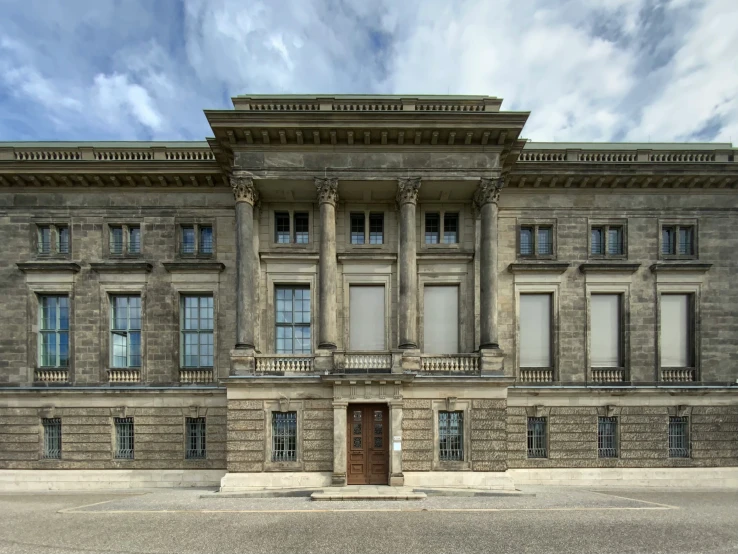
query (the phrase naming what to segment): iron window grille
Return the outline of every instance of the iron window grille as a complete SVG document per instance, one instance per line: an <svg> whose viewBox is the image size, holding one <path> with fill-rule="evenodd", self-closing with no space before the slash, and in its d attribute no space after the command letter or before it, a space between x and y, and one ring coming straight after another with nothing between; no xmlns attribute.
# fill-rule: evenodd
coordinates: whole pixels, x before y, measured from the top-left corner
<svg viewBox="0 0 738 554"><path fill-rule="evenodd" d="M70 242L69 227L65 225L56 225L51 224L47 225L38 225L36 237L36 250L38 255L42 256L65 255L69 254Z"/></svg>
<svg viewBox="0 0 738 554"><path fill-rule="evenodd" d="M293 411L289 412L272 412L272 456L271 458L273 462L293 462L297 460L296 443L297 445L297 412Z"/></svg>
<svg viewBox="0 0 738 554"><path fill-rule="evenodd" d="M549 225L523 225L519 228L518 253L519 257L535 258L539 257L544 258L550 258L554 256L553 226Z"/></svg>
<svg viewBox="0 0 738 554"><path fill-rule="evenodd" d="M445 213L443 220L443 242L447 244L453 244L458 243L459 213Z"/></svg>
<svg viewBox="0 0 738 554"><path fill-rule="evenodd" d="M547 458L547 417L529 417L527 421L527 458Z"/></svg>
<svg viewBox="0 0 738 554"><path fill-rule="evenodd" d="M141 242L140 227L132 225L109 225L109 252L111 256L136 255L141 253Z"/></svg>
<svg viewBox="0 0 738 554"><path fill-rule="evenodd" d="M617 441L617 417L598 417L598 458L618 458Z"/></svg>
<svg viewBox="0 0 738 554"><path fill-rule="evenodd" d="M292 353L299 354L307 354L311 352L311 330L310 287L287 287L281 286L276 288L276 350L278 354Z"/></svg>
<svg viewBox="0 0 738 554"><path fill-rule="evenodd" d="M122 255L124 252L124 228L121 226L109 226L110 236L110 242L109 247L111 255Z"/></svg>
<svg viewBox="0 0 738 554"><path fill-rule="evenodd" d="M440 236L440 213L425 213L425 244L438 244Z"/></svg>
<svg viewBox="0 0 738 554"><path fill-rule="evenodd" d="M57 225L57 252L60 254L69 254L69 228L65 226L63 227Z"/></svg>
<svg viewBox="0 0 738 554"><path fill-rule="evenodd" d="M180 248L179 246L180 255L184 257L195 257L199 256L206 257L210 257L214 252L214 234L212 225L190 224L180 225Z"/></svg>
<svg viewBox="0 0 738 554"><path fill-rule="evenodd" d="M40 297L39 308L39 367L68 367L69 363L69 298L65 296L57 296L49 295Z"/></svg>
<svg viewBox="0 0 738 554"><path fill-rule="evenodd" d="M181 320L182 354L181 361L182 367L193 368L213 368L214 344L213 332L214 326L214 305L212 296L183 296L181 302Z"/></svg>
<svg viewBox="0 0 738 554"><path fill-rule="evenodd" d="M196 251L195 230L195 226L181 226L181 255L194 255Z"/></svg>
<svg viewBox="0 0 738 554"><path fill-rule="evenodd" d="M668 257L690 258L695 256L695 227L692 225L664 225L661 229L661 255Z"/></svg>
<svg viewBox="0 0 738 554"><path fill-rule="evenodd" d="M381 213L371 213L369 217L369 244L383 244L384 215Z"/></svg>
<svg viewBox="0 0 738 554"><path fill-rule="evenodd" d="M115 428L115 459L134 459L134 422L132 417L126 417L124 418L115 418L114 422Z"/></svg>
<svg viewBox="0 0 738 554"><path fill-rule="evenodd" d="M275 242L279 244L290 244L290 215L286 212L275 212Z"/></svg>
<svg viewBox="0 0 738 554"><path fill-rule="evenodd" d="M62 442L61 421L59 418L42 419L43 435L43 453L42 455L44 459L61 459Z"/></svg>
<svg viewBox="0 0 738 554"><path fill-rule="evenodd" d="M464 461L464 442L463 411L438 411L439 425L439 460L444 461Z"/></svg>
<svg viewBox="0 0 738 554"><path fill-rule="evenodd" d="M128 247L128 254L141 254L141 232L140 227L136 226L129 226Z"/></svg>
<svg viewBox="0 0 738 554"><path fill-rule="evenodd" d="M350 243L356 245L360 245L365 243L365 214L361 213L350 213Z"/></svg>
<svg viewBox="0 0 738 554"><path fill-rule="evenodd" d="M113 368L136 368L141 367L141 296L111 296L111 362Z"/></svg>
<svg viewBox="0 0 738 554"><path fill-rule="evenodd" d="M622 225L613 226L607 225L601 225L599 226L592 226L590 234L590 253L592 256L615 257L624 256L624 229Z"/></svg>
<svg viewBox="0 0 738 554"><path fill-rule="evenodd" d="M297 244L309 244L309 214L306 212L299 212L294 214L294 223L295 233L294 242Z"/></svg>
<svg viewBox="0 0 738 554"><path fill-rule="evenodd" d="M187 417L186 420L186 448L185 455L186 459L206 459L206 421L204 417L192 418Z"/></svg>
<svg viewBox="0 0 738 554"><path fill-rule="evenodd" d="M669 417L669 458L690 458L690 451L688 425L688 417Z"/></svg>
<svg viewBox="0 0 738 554"><path fill-rule="evenodd" d="M210 226L198 226L199 234L199 245L198 254L203 255L209 255L213 253L213 228Z"/></svg>
<svg viewBox="0 0 738 554"><path fill-rule="evenodd" d="M47 255L51 254L51 226L39 226L37 232L38 230L37 241L37 249L38 253L43 255Z"/></svg>

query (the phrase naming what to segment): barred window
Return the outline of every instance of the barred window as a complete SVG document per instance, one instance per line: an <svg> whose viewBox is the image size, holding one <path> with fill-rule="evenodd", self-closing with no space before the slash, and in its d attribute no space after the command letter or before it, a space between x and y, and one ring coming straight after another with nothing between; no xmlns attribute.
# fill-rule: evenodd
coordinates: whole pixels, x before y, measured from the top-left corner
<svg viewBox="0 0 738 554"><path fill-rule="evenodd" d="M114 418L115 434L115 450L114 457L117 459L134 459L134 422L132 417L127 417L123 418Z"/></svg>
<svg viewBox="0 0 738 554"><path fill-rule="evenodd" d="M130 226L129 229L128 246L128 250L129 254L141 254L141 232L140 227L136 226Z"/></svg>
<svg viewBox="0 0 738 554"><path fill-rule="evenodd" d="M69 297L60 295L47 295L39 297L39 359L38 363L40 367L67 367L69 363Z"/></svg>
<svg viewBox="0 0 738 554"><path fill-rule="evenodd" d="M554 254L553 225L537 225L531 224L519 226L518 255L521 257L529 257L533 258L540 257L544 257L551 258Z"/></svg>
<svg viewBox="0 0 738 554"><path fill-rule="evenodd" d="M528 458L547 458L547 417L529 417L527 421L527 454Z"/></svg>
<svg viewBox="0 0 738 554"><path fill-rule="evenodd" d="M442 461L464 461L464 444L463 411L438 411L439 423L439 459Z"/></svg>
<svg viewBox="0 0 738 554"><path fill-rule="evenodd" d="M604 250L603 229L600 227L592 227L591 232L590 249L591 255L604 255Z"/></svg>
<svg viewBox="0 0 738 554"><path fill-rule="evenodd" d="M181 231L181 253L184 255L191 255L195 254L195 226L182 226Z"/></svg>
<svg viewBox="0 0 738 554"><path fill-rule="evenodd" d="M617 417L598 417L598 458L618 458L617 441Z"/></svg>
<svg viewBox="0 0 738 554"><path fill-rule="evenodd" d="M279 244L290 244L290 215L286 212L275 212L275 242Z"/></svg>
<svg viewBox="0 0 738 554"><path fill-rule="evenodd" d="M688 417L669 417L669 458L690 458L690 451L688 425Z"/></svg>
<svg viewBox="0 0 738 554"><path fill-rule="evenodd" d="M300 213L294 213L295 242L297 244L308 244L309 240L309 214L305 212Z"/></svg>
<svg viewBox="0 0 738 554"><path fill-rule="evenodd" d="M440 213L425 213L425 244L438 244L440 235Z"/></svg>
<svg viewBox="0 0 738 554"><path fill-rule="evenodd" d="M110 236L110 240L109 249L111 254L116 255L120 255L124 253L123 245L125 240L123 239L124 233L124 228L121 226L109 226Z"/></svg>
<svg viewBox="0 0 738 554"><path fill-rule="evenodd" d="M140 227L136 225L109 225L109 253L113 256L141 254L141 240Z"/></svg>
<svg viewBox="0 0 738 554"><path fill-rule="evenodd" d="M663 256L686 257L694 257L696 252L695 247L695 227L692 225L664 225L661 229L661 252Z"/></svg>
<svg viewBox="0 0 738 554"><path fill-rule="evenodd" d="M111 359L112 367L119 368L141 367L141 296L111 296Z"/></svg>
<svg viewBox="0 0 738 554"><path fill-rule="evenodd" d="M551 255L553 252L553 248L552 227L539 227L537 235L537 254L542 255Z"/></svg>
<svg viewBox="0 0 738 554"><path fill-rule="evenodd" d="M200 367L209 368L213 367L213 359L214 343L213 338L214 308L212 296L183 296L181 302L181 316L182 354L181 359L182 367Z"/></svg>
<svg viewBox="0 0 738 554"><path fill-rule="evenodd" d="M68 225L48 224L37 225L36 232L36 250L37 254L42 256L53 255L65 255L69 254L70 246L70 234Z"/></svg>
<svg viewBox="0 0 738 554"><path fill-rule="evenodd" d="M624 255L624 227L621 225L600 225L591 227L590 254L594 256L616 257Z"/></svg>
<svg viewBox="0 0 738 554"><path fill-rule="evenodd" d="M285 287L281 286L276 288L276 350L278 354L287 353L303 354L311 352L311 330L310 287Z"/></svg>
<svg viewBox="0 0 738 554"><path fill-rule="evenodd" d="M624 254L623 231L622 227L608 227L607 244L607 253L611 256L620 256Z"/></svg>
<svg viewBox="0 0 738 554"><path fill-rule="evenodd" d="M187 417L186 420L186 450L185 455L186 459L206 459L206 421L204 417L192 418Z"/></svg>
<svg viewBox="0 0 738 554"><path fill-rule="evenodd" d="M365 243L365 213L352 213L350 216L350 240L351 244L359 245Z"/></svg>
<svg viewBox="0 0 738 554"><path fill-rule="evenodd" d="M42 419L43 433L43 459L61 459L61 446L62 442L61 425L61 420L58 418Z"/></svg>
<svg viewBox="0 0 738 554"><path fill-rule="evenodd" d="M37 246L37 250L39 254L47 255L51 253L51 226L38 226Z"/></svg>
<svg viewBox="0 0 738 554"><path fill-rule="evenodd" d="M384 217L384 213L372 213L369 217L369 244L383 244L383 237Z"/></svg>
<svg viewBox="0 0 738 554"><path fill-rule="evenodd" d="M444 213L443 229L443 242L447 244L453 244L458 243L459 217L459 213Z"/></svg>
<svg viewBox="0 0 738 554"><path fill-rule="evenodd" d="M520 231L519 250L519 254L522 256L532 256L534 252L533 235L533 229L529 227L521 227Z"/></svg>
<svg viewBox="0 0 738 554"><path fill-rule="evenodd" d="M296 451L297 437L297 413L293 411L291 412L272 412L272 461L277 462L297 461Z"/></svg>
<svg viewBox="0 0 738 554"><path fill-rule="evenodd" d="M210 226L199 226L199 254L204 255L208 255L213 253L213 228Z"/></svg>
<svg viewBox="0 0 738 554"><path fill-rule="evenodd" d="M60 254L69 254L69 228L65 226L57 226L57 252Z"/></svg>

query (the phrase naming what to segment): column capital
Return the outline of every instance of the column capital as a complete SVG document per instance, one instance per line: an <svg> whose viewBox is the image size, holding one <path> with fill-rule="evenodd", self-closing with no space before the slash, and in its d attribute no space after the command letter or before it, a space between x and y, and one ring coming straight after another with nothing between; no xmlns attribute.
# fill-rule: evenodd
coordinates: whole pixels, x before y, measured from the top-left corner
<svg viewBox="0 0 738 554"><path fill-rule="evenodd" d="M248 176L232 175L230 178L230 183L233 191L234 197L236 203L245 202L254 206L259 201L259 195L253 183L253 178Z"/></svg>
<svg viewBox="0 0 738 554"><path fill-rule="evenodd" d="M407 203L417 204L418 191L421 185L421 177L408 177L406 178L399 178L398 181L397 204L401 205Z"/></svg>
<svg viewBox="0 0 738 554"><path fill-rule="evenodd" d="M474 195L474 202L477 209L481 209L484 204L491 203L497 204L500 194L502 188L504 188L504 177L494 178L485 178L481 178L477 189Z"/></svg>
<svg viewBox="0 0 738 554"><path fill-rule="evenodd" d="M319 204L328 203L335 206L338 201L338 193L337 189L338 185L338 178L319 178L315 177L315 184L318 195Z"/></svg>

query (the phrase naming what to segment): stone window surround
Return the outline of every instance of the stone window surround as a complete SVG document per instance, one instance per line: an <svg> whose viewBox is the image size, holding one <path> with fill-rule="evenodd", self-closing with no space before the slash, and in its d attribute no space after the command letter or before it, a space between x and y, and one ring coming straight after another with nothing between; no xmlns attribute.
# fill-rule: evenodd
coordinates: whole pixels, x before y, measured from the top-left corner
<svg viewBox="0 0 738 554"><path fill-rule="evenodd" d="M71 259L72 253L72 226L69 218L51 218L45 217L43 218L36 218L32 219L32 225L30 225L30 243L32 247L32 253L34 258L43 259ZM49 254L43 254L39 253L38 244L38 236L39 228L43 226L47 226L51 227L50 239L51 243ZM58 230L61 226L68 229L69 236L68 253L57 253Z"/></svg>
<svg viewBox="0 0 738 554"><path fill-rule="evenodd" d="M657 275L656 294L656 325L655 348L657 381L661 381L661 326L661 294L685 294L691 296L691 319L690 323L691 353L693 364L687 369L694 369L694 382L701 381L701 302L701 276L697 276L695 281L688 281L686 276L676 274L674 275ZM671 276L675 279L667 279Z"/></svg>
<svg viewBox="0 0 738 554"><path fill-rule="evenodd" d="M428 203L421 203L419 213L420 213L419 228L417 235L421 250L446 249L459 250L464 239L465 211L465 205L462 203L438 204ZM440 218L439 225L439 244L429 244L425 242L425 223L426 213L438 213ZM443 242L444 234L444 221L446 213L458 214L458 220L457 243L447 243Z"/></svg>
<svg viewBox="0 0 738 554"><path fill-rule="evenodd" d="M430 273L423 271L425 263L418 263L418 346L421 352L424 352L424 299L426 286L456 286L459 290L459 308L458 321L459 335L458 339L459 353L469 352L473 351L473 345L468 345L469 337L474 337L474 330L469 328L475 319L468 316L475 310L466 308L465 304L468 300L468 264L464 264L464 273L441 270L439 266L429 260L428 264L436 271Z"/></svg>
<svg viewBox="0 0 738 554"><path fill-rule="evenodd" d="M27 304L28 324L27 341L28 365L28 382L34 382L35 369L40 368L39 363L39 297L45 295L66 295L69 300L69 360L67 368L67 380L71 383L74 370L74 344L75 340L74 325L75 310L74 305L74 275L65 273L54 274L53 273L36 276L26 275L29 294Z"/></svg>
<svg viewBox="0 0 738 554"><path fill-rule="evenodd" d="M515 343L514 360L515 376L519 381L521 377L520 358L520 294L551 294L551 367L545 368L523 368L527 369L547 369L553 371L553 382L558 381L559 369L558 365L559 353L559 307L561 274L542 273L531 275L515 275L514 284L515 330Z"/></svg>
<svg viewBox="0 0 738 554"><path fill-rule="evenodd" d="M102 241L104 258L124 259L127 258L139 258L143 257L144 245L144 227L142 219L127 219L123 220L112 219L104 221L103 230L103 237ZM123 252L120 254L114 254L110 252L110 239L111 227L123 227ZM139 229L140 241L140 252L132 254L128 252L130 236L128 231L132 227L136 227ZM178 242L182 236L178 233Z"/></svg>
<svg viewBox="0 0 738 554"><path fill-rule="evenodd" d="M544 219L516 218L516 260L557 260L557 219ZM552 255L540 255L537 253L538 247L538 227L550 227L552 234ZM520 254L520 241L521 227L533 227L533 254L528 256L524 256Z"/></svg>
<svg viewBox="0 0 738 554"><path fill-rule="evenodd" d="M268 219L269 237L269 246L276 249L289 248L314 249L318 243L316 241L316 218L314 212L314 205L310 203L294 203L281 207L272 205L266 210ZM290 222L290 243L276 243L276 213L288 213ZM308 213L308 243L295 243L295 221L294 219L295 213ZM254 224L256 228L257 219L255 218Z"/></svg>
<svg viewBox="0 0 738 554"><path fill-rule="evenodd" d="M593 218L588 220L587 251L588 259L600 260L609 259L617 259L619 260L628 258L628 244L627 219L620 218L610 219ZM615 255L608 254L608 244L607 227L619 227L622 233L623 249L623 253ZM591 239L593 227L601 227L604 229L603 240L603 248L604 254L592 254L592 246Z"/></svg>
<svg viewBox="0 0 738 554"><path fill-rule="evenodd" d="M177 328L177 344L173 359L177 359L177 366L180 371L184 369L212 369L215 375L218 365L218 318L219 314L218 305L218 293L219 287L218 283L212 283L172 282L172 288L177 300L174 307L174 321ZM182 304L182 298L185 296L212 296L213 300L213 364L212 368L187 368L182 365L182 356L183 348L181 328ZM178 374L175 380L179 380Z"/></svg>
<svg viewBox="0 0 738 554"><path fill-rule="evenodd" d="M615 409L606 406L597 409L596 423L597 427L597 442L595 445L598 455L598 460L618 460L622 458L621 439L621 420L620 409ZM613 457L599 457L599 421L600 417L610 417L615 419L615 428L614 445L616 455Z"/></svg>
<svg viewBox="0 0 738 554"><path fill-rule="evenodd" d="M433 452L432 471L471 471L471 410L472 400L460 399L452 397L444 399L433 400L431 405L433 416ZM444 461L440 460L440 448L439 415L439 411L458 411L463 412L463 436L464 461Z"/></svg>
<svg viewBox="0 0 738 554"><path fill-rule="evenodd" d="M342 206L344 225L344 233L345 249L363 249L385 251L391 251L396 245L396 240L394 235L390 235L389 215L394 211L389 209L386 204L348 203ZM351 244L351 214L363 213L365 217L365 244ZM383 214L383 244L369 244L369 219L371 214Z"/></svg>
<svg viewBox="0 0 738 554"><path fill-rule="evenodd" d="M311 335L311 353L315 352L318 345L318 326L317 311L318 307L317 272L317 264L312 263L311 273L305 273L303 264L299 264L303 271L295 270L290 271L286 266L284 271L267 271L266 282L267 286L265 310L266 336L265 348L261 349L262 353L276 354L276 310L275 287L306 286L310 289L311 315L310 323ZM303 354L307 357L311 354Z"/></svg>
<svg viewBox="0 0 738 554"><path fill-rule="evenodd" d="M123 407L111 408L111 413L109 417L111 448L111 452L110 454L112 463L126 465L134 463L136 460L136 419L133 414L134 411L124 406ZM120 418L125 418L129 416L132 420L133 433L134 441L133 440L134 448L133 457L129 458L122 458L116 457L117 447L117 432L115 419Z"/></svg>
<svg viewBox="0 0 738 554"><path fill-rule="evenodd" d="M217 230L215 218L201 217L179 217L175 219L176 239L176 259L186 259L199 258L214 259L217 255ZM195 227L195 254L182 254L182 227L192 226ZM199 249L200 235L199 228L202 226L212 228L212 253L208 254L200 254ZM141 249L143 253L144 232L142 222L141 229Z"/></svg>
<svg viewBox="0 0 738 554"><path fill-rule="evenodd" d="M208 448L207 449L210 424L207 415L207 408L203 408L198 406L191 406L188 413L184 413L182 420L182 433L184 438L183 443L185 454L183 458L185 463L194 462L201 462L210 459L210 454ZM187 419L196 419L201 418L205 420L205 456L203 457L188 458L186 454L187 450L188 432Z"/></svg>
<svg viewBox="0 0 738 554"><path fill-rule="evenodd" d="M592 282L596 278L601 276L586 275L585 295L586 294L585 360L587 375L587 381L592 381L591 348L591 295L596 294L616 294L620 296L620 319L619 323L620 335L620 357L621 363L618 368L603 368L607 369L622 369L624 373L624 381L629 381L630 367L630 289L631 275L627 274L622 276L605 274L602 279Z"/></svg>
<svg viewBox="0 0 738 554"><path fill-rule="evenodd" d="M381 274L373 273L360 273L346 272L347 267L344 264L343 283L343 324L344 350L349 351L350 347L350 286L364 285L373 286L384 286L385 308L385 347L383 351L388 351L393 348L392 341L393 336L391 315L392 311L392 289L391 284L392 280L391 267L381 268L387 271ZM374 269L381 269L374 266L370 266Z"/></svg>
<svg viewBox="0 0 738 554"><path fill-rule="evenodd" d="M699 231L697 218L677 218L661 219L658 220L658 260L694 260L699 259ZM663 239L662 230L664 226L692 227L693 231L693 245L694 253L690 255L682 255L678 253L678 239L678 232L675 237L677 253L673 254L663 254L662 248L663 246Z"/></svg>
<svg viewBox="0 0 738 554"><path fill-rule="evenodd" d="M268 472L291 471L304 471L304 463L302 451L303 433L303 414L304 410L303 401L284 398L279 400L264 400L265 423L264 471ZM272 461L272 412L288 412L295 411L297 418L296 443L296 461L290 462L278 462Z"/></svg>
<svg viewBox="0 0 738 554"><path fill-rule="evenodd" d="M102 341L100 352L100 362L101 382L108 382L108 370L112 369L111 319L112 313L112 306L111 297L121 295L139 295L141 299L141 366L137 368L131 368L139 371L139 381L143 383L145 379L147 353L146 348L147 343L146 336L146 287L144 283L134 281L132 282L121 282L117 283L111 282L100 283L100 305L101 329L105 332L101 333ZM118 279L123 279L127 275L112 275ZM138 275L131 275L127 277L138 277Z"/></svg>
<svg viewBox="0 0 738 554"><path fill-rule="evenodd" d="M50 406L37 409L38 423L38 461L45 466L58 466L65 461L64 456L64 434L65 420L56 411L56 407ZM60 419L61 433L60 439L61 441L61 450L59 458L48 458L44 457L44 434L43 419L54 419L56 418Z"/></svg>
<svg viewBox="0 0 738 554"><path fill-rule="evenodd" d="M525 435L526 457L527 460L546 460L551 458L551 434L550 430L551 418L551 406L540 404L526 406L526 431ZM529 418L545 418L545 424L544 428L545 432L545 444L546 456L541 458L532 458L528 456L528 428ZM595 440L593 447L594 447L595 453L597 449L597 444Z"/></svg>

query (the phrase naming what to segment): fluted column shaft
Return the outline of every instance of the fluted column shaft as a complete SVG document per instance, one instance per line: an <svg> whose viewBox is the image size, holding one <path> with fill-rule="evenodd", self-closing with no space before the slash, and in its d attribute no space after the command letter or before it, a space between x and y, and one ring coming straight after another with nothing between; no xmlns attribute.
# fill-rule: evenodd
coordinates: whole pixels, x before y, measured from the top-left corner
<svg viewBox="0 0 738 554"><path fill-rule="evenodd" d="M235 209L236 215L236 249L237 295L236 349L255 349L255 319L257 307L256 302L256 284L254 277L257 260L254 237L254 207L258 200L258 193L255 188L251 177L233 175L230 180L236 203Z"/></svg>
<svg viewBox="0 0 738 554"><path fill-rule="evenodd" d="M398 190L397 199L400 211L400 229L399 262L400 284L399 289L399 349L416 349L418 345L417 316L418 294L417 288L416 233L416 209L418 192L421 183L420 178L407 178L398 180Z"/></svg>
<svg viewBox="0 0 738 554"><path fill-rule="evenodd" d="M336 224L335 211L338 200L337 179L333 178L316 178L315 182L318 193L321 226L319 264L319 315L318 348L323 349L335 350L337 341L337 289Z"/></svg>
<svg viewBox="0 0 738 554"><path fill-rule="evenodd" d="M496 179L483 178L475 195L475 201L481 217L480 258L480 349L499 349L497 329L497 296L498 286L497 263L498 201L501 188L505 185L502 178Z"/></svg>

